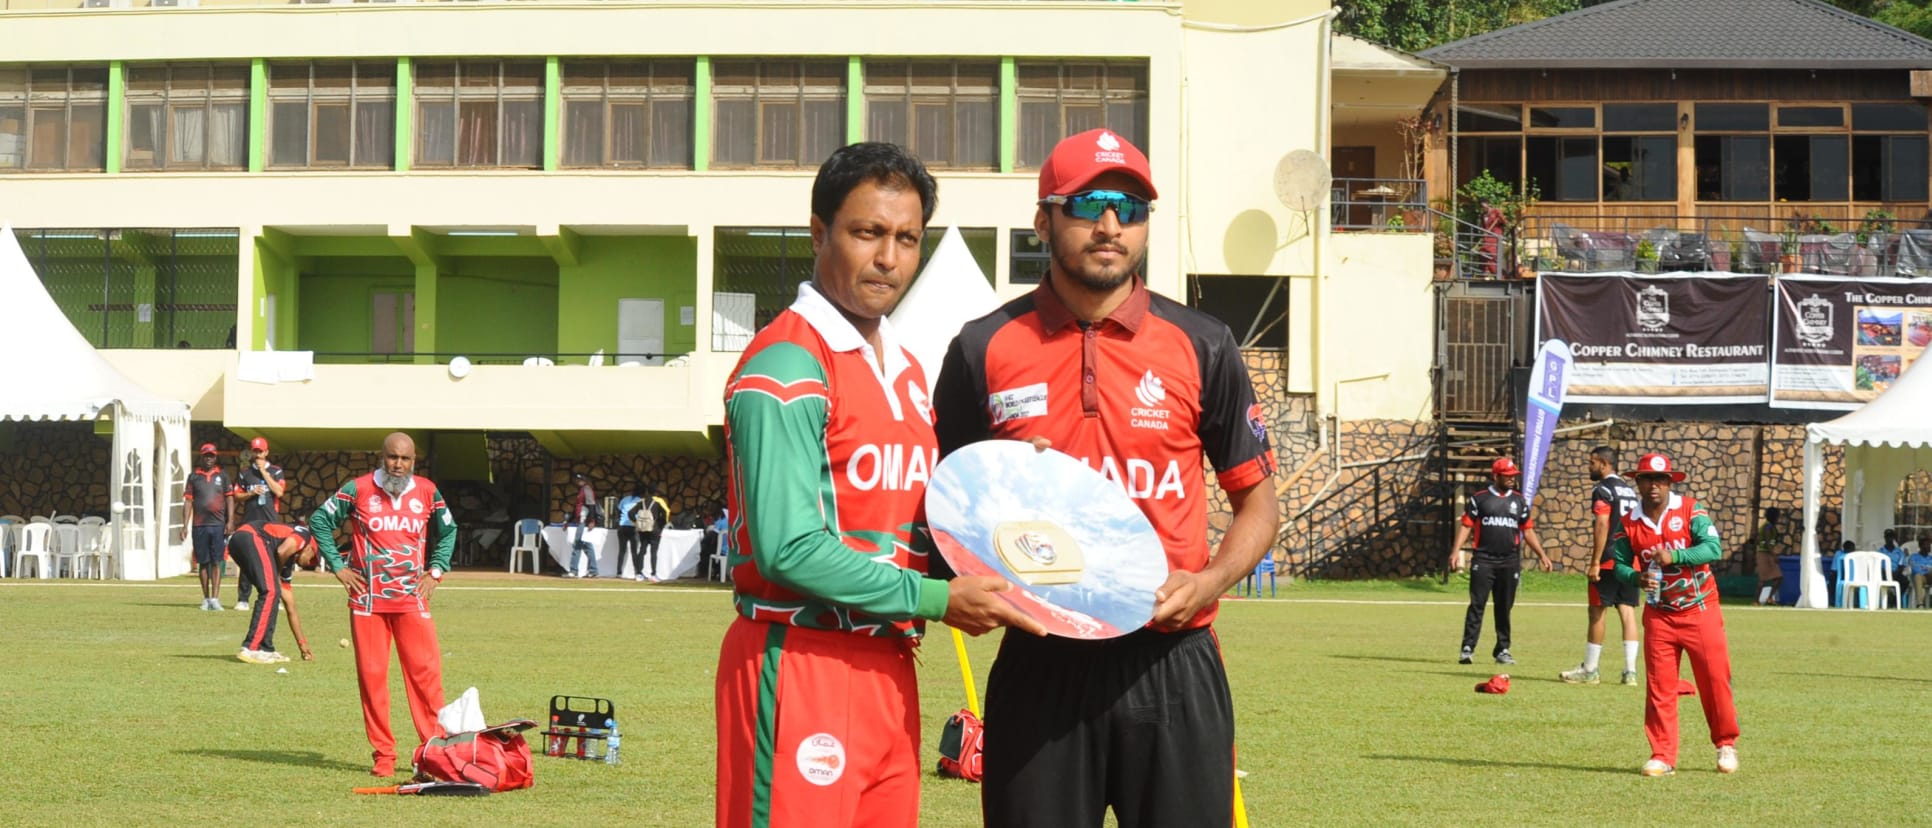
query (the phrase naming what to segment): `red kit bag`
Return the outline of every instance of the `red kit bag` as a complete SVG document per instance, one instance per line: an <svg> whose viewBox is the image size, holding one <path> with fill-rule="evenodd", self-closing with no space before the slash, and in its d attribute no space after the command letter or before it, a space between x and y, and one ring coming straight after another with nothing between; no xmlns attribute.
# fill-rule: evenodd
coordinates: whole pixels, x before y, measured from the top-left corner
<svg viewBox="0 0 1932 828"><path fill-rule="evenodd" d="M419 777L426 776L441 781L478 783L498 793L533 786L532 753L521 732L536 726L536 722L520 719L482 730L439 736L418 747L413 756L413 762Z"/></svg>
<svg viewBox="0 0 1932 828"><path fill-rule="evenodd" d="M964 708L947 719L939 744L940 757L937 768L939 774L976 782L981 781L983 774L983 758L984 725L982 721L969 710Z"/></svg>

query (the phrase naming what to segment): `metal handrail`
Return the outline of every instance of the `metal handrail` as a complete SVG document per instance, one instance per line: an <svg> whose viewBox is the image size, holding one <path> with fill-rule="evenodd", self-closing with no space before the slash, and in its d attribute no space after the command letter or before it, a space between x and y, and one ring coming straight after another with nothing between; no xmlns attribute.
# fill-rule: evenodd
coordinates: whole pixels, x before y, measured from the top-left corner
<svg viewBox="0 0 1932 828"><path fill-rule="evenodd" d="M1429 463L1416 464L1414 472L1398 474L1388 487L1384 486L1383 470L1393 464L1428 458L1428 453L1418 453L1417 449L1434 440L1434 435L1425 434L1418 436L1398 454L1367 464L1351 464L1367 469L1348 484L1315 500L1296 513L1278 534L1277 543L1290 551L1288 566L1291 574L1309 577L1350 547L1350 540L1393 522L1405 521L1436 499L1427 471ZM1371 503L1373 508L1363 510L1364 519L1336 521L1336 517ZM1387 493L1391 490L1410 494L1399 495L1391 510ZM1304 552L1300 555L1291 554L1297 547ZM1367 525L1354 532L1362 521Z"/></svg>

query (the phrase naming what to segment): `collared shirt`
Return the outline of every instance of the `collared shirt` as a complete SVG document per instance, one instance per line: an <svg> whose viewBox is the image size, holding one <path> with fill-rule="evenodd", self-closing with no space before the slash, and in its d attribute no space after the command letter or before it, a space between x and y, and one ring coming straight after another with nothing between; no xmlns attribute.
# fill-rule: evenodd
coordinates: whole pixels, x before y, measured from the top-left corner
<svg viewBox="0 0 1932 828"><path fill-rule="evenodd" d="M1045 280L1036 290L963 327L949 349L934 392L939 442L944 453L987 438L1024 440L1039 436L1118 483L1148 518L1162 542L1170 570L1200 571L1209 563L1205 461L1212 463L1223 490L1243 491L1275 473L1275 463L1263 416L1233 334L1218 319L1153 293L1137 278L1129 295L1101 321L1082 325ZM1219 610L1212 602L1188 626L1207 626Z"/></svg>
<svg viewBox="0 0 1932 828"><path fill-rule="evenodd" d="M192 526L226 526L228 514L228 501L233 485L221 468L217 466L212 468L196 468L188 475L185 496L192 511Z"/></svg>
<svg viewBox="0 0 1932 828"><path fill-rule="evenodd" d="M1519 492L1513 490L1499 491L1492 486L1473 493L1467 500L1460 523L1476 531L1474 562L1499 567L1521 566L1520 545L1523 531L1535 527L1528 504Z"/></svg>
<svg viewBox="0 0 1932 828"><path fill-rule="evenodd" d="M1591 501L1592 521L1596 515L1608 515L1611 519L1610 529L1614 530L1614 520L1637 507L1640 501L1636 491L1617 474L1608 474L1593 486ZM1606 532L1604 546L1599 552L1599 564L1601 569L1614 569L1614 561L1610 553L1609 532Z"/></svg>
<svg viewBox="0 0 1932 828"><path fill-rule="evenodd" d="M345 566L366 576L367 589L361 596L349 598L350 609L357 614L428 611L418 595L420 580L431 569L447 571L456 540L456 524L434 483L420 476L412 476L399 494L392 494L381 485L388 476L379 469L348 482L315 512L309 522L321 554L333 571ZM346 559L335 545L334 530L339 526L348 525L353 543Z"/></svg>
<svg viewBox="0 0 1932 828"><path fill-rule="evenodd" d="M726 386L727 506L733 517L730 540L734 601L740 614L755 620L889 637L917 637L924 627L913 619L936 619L944 615L948 586L926 577L927 553L914 547L916 527L923 522L923 498L937 454L923 372L901 346L887 319L879 319L879 351L809 282L800 286L796 301L755 336Z"/></svg>
<svg viewBox="0 0 1932 828"><path fill-rule="evenodd" d="M1716 528L1704 508L1693 498L1672 492L1658 519L1652 520L1642 507L1625 514L1614 525L1612 544L1618 578L1626 583L1637 583L1639 573L1647 569L1658 553L1671 552L1672 564L1661 567L1662 582L1659 599L1646 609L1672 612L1714 610L1718 607L1718 595L1709 564L1722 559L1723 553Z"/></svg>

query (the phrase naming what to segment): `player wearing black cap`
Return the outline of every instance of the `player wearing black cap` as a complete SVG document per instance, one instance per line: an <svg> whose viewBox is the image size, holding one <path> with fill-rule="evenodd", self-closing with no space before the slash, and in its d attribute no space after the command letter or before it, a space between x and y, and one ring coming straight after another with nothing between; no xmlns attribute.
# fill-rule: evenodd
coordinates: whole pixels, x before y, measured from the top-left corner
<svg viewBox="0 0 1932 828"><path fill-rule="evenodd" d="M1498 664L1515 664L1510 648L1511 634L1510 614L1520 578L1521 566L1520 546L1525 540L1538 557L1543 571L1554 568L1534 530L1529 505L1511 483L1521 473L1510 458L1497 458L1491 465L1492 485L1471 495L1456 532L1450 556L1451 571L1459 571L1463 566L1462 550L1475 529L1477 542L1470 566L1470 601L1466 614L1458 663L1472 664L1474 647L1480 634L1486 602L1494 594L1496 641L1493 657Z"/></svg>

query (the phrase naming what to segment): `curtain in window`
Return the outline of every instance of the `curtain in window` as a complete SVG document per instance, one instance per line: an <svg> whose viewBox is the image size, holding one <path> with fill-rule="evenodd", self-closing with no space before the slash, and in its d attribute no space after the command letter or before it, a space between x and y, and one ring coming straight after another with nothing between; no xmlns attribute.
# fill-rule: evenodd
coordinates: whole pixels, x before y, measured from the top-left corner
<svg viewBox="0 0 1932 828"><path fill-rule="evenodd" d="M356 143L353 163L358 166L394 167L395 138L393 124L394 101L390 100L358 101L356 115Z"/></svg>
<svg viewBox="0 0 1932 828"><path fill-rule="evenodd" d="M454 162L454 150L456 143L456 121L453 103L445 102L423 103L419 106L418 117L419 140L418 163L429 165L448 165Z"/></svg>
<svg viewBox="0 0 1932 828"><path fill-rule="evenodd" d="M597 166L603 164L603 115L604 103L598 100L568 101L565 106L565 133L564 164L571 166ZM613 134L614 141L622 140Z"/></svg>
<svg viewBox="0 0 1932 828"><path fill-rule="evenodd" d="M171 137L167 159L169 165L201 165L205 159L207 111L201 106L173 108L171 112Z"/></svg>
<svg viewBox="0 0 1932 828"><path fill-rule="evenodd" d="M497 159L496 145L497 133L497 104L493 101L464 101L459 104L456 163L461 166L495 166Z"/></svg>
<svg viewBox="0 0 1932 828"><path fill-rule="evenodd" d="M245 104L217 104L211 107L209 114L208 163L210 167L240 167L245 165L246 139Z"/></svg>

